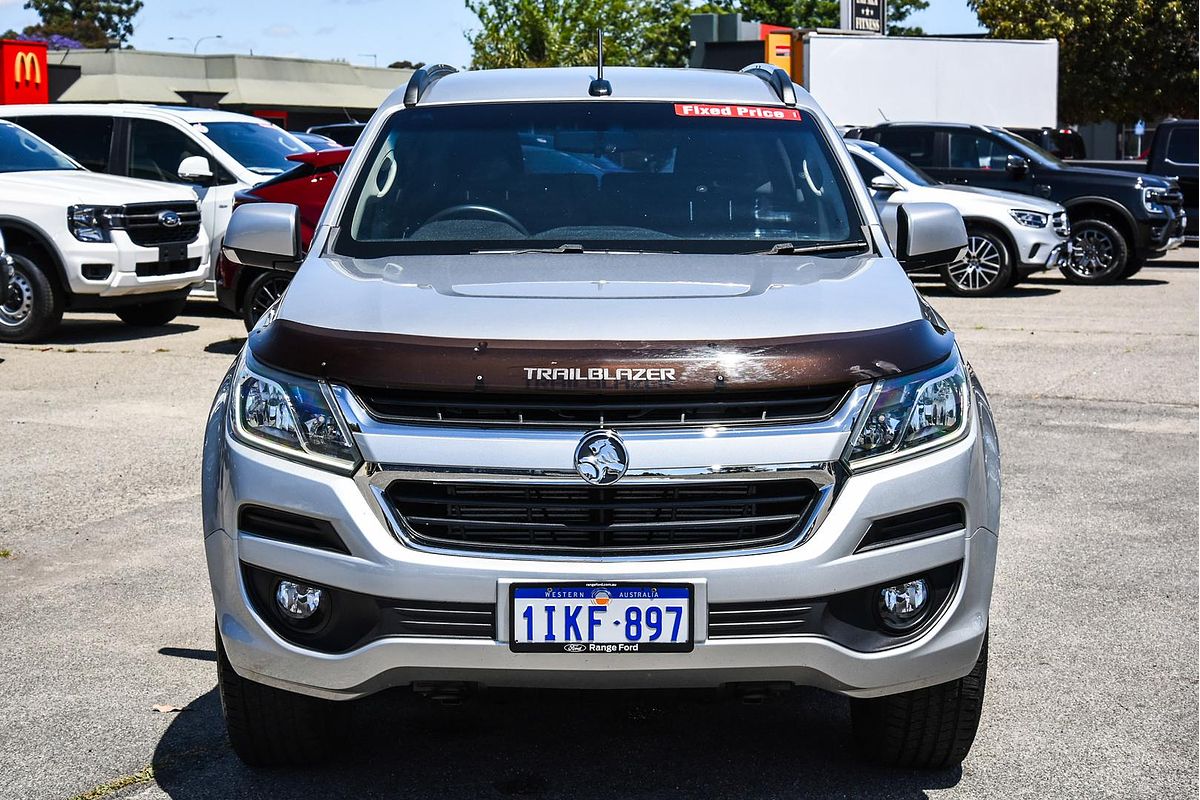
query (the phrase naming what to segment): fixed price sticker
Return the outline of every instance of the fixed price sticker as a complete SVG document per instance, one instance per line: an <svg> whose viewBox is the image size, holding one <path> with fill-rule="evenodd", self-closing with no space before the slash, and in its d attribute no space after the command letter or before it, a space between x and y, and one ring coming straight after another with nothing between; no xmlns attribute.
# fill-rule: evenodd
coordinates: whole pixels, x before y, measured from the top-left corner
<svg viewBox="0 0 1200 800"><path fill-rule="evenodd" d="M712 117L771 120L797 121L801 120L801 115L798 109L787 108L735 105L685 104L674 104L676 116L695 117Z"/></svg>

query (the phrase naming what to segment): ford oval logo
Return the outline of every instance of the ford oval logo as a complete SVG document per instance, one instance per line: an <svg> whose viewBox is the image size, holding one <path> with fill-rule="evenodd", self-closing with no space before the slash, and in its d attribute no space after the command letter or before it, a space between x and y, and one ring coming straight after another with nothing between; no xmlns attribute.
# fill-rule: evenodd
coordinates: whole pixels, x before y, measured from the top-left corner
<svg viewBox="0 0 1200 800"><path fill-rule="evenodd" d="M575 467L578 474L587 482L596 485L606 485L614 483L624 475L628 468L628 455L624 444L616 432L605 430L589 432L580 441L575 452Z"/></svg>
<svg viewBox="0 0 1200 800"><path fill-rule="evenodd" d="M163 210L157 216L158 222L162 227L171 228L175 228L180 226L182 221L178 213L170 210Z"/></svg>
<svg viewBox="0 0 1200 800"><path fill-rule="evenodd" d="M584 644L576 643L564 644L564 652L575 653L585 652L587 648Z"/></svg>

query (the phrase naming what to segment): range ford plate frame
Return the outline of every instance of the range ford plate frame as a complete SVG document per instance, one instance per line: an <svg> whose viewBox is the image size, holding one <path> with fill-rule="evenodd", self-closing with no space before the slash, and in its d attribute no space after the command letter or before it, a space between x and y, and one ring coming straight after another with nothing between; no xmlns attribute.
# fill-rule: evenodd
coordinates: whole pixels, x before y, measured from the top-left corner
<svg viewBox="0 0 1200 800"><path fill-rule="evenodd" d="M693 652L695 643L695 604L696 588L692 583L669 582L566 582L512 583L509 589L510 649L514 652L590 655ZM622 600L618 594L629 590L643 590L647 596L635 598L648 604L644 607L665 607L667 603L658 604L655 600L683 600L685 604L686 636L681 636L679 641L669 641L675 619L664 610L660 621L663 629L661 640L629 642L624 640L610 641L589 640L589 608L606 608L609 602ZM577 605L583 609L578 618L578 626L583 640L561 638L564 629L555 632L561 637L556 641L517 641L530 622L523 618L519 609L520 599L549 598L548 592L569 592L573 590L580 592L577 598L562 596L551 598L564 601L577 600ZM625 619L615 619L609 614L602 623L624 630ZM644 608L641 619L645 628ZM565 602L555 608L565 609Z"/></svg>

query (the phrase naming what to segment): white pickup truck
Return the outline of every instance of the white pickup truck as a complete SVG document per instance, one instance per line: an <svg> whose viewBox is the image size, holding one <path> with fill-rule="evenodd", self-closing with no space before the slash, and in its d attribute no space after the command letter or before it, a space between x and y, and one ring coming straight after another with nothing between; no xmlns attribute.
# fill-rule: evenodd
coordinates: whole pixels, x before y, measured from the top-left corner
<svg viewBox="0 0 1200 800"><path fill-rule="evenodd" d="M209 241L203 229L196 194L190 187L91 173L54 147L16 124L0 121L0 230L15 268L4 301L0 306L0 341L23 342L45 338L57 328L65 311L112 311L129 325L165 325L182 311L190 288L205 278L209 269Z"/></svg>

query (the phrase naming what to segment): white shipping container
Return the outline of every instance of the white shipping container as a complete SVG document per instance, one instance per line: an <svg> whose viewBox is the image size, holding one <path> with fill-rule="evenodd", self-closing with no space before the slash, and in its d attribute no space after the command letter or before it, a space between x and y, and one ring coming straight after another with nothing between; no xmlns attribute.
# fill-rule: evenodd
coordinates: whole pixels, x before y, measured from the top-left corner
<svg viewBox="0 0 1200 800"><path fill-rule="evenodd" d="M804 84L837 125L871 125L886 121L962 122L1020 127L1057 126L1058 41L1054 40L1006 40L884 36L865 36L807 33L803 36Z"/></svg>

